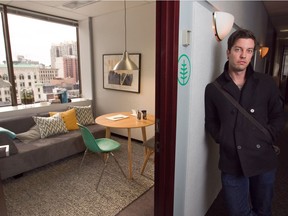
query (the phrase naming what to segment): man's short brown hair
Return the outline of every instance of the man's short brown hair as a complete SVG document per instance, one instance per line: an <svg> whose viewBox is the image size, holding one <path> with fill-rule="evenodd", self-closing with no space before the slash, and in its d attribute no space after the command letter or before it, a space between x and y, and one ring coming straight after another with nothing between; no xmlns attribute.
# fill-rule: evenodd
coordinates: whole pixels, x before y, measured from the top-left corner
<svg viewBox="0 0 288 216"><path fill-rule="evenodd" d="M249 30L245 29L239 29L232 33L228 39L228 50L231 50L232 46L234 45L237 40L241 38L250 39L254 40L254 48L255 50L256 42L256 38L254 34L254 33Z"/></svg>

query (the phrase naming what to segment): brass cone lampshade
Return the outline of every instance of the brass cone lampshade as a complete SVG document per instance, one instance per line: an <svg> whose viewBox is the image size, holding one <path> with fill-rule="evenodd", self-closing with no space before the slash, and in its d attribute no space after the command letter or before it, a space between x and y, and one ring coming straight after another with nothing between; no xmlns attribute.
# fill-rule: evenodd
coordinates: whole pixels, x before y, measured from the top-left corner
<svg viewBox="0 0 288 216"><path fill-rule="evenodd" d="M127 35L126 30L126 0L124 0L124 18L125 36L125 51L123 53L122 59L114 66L113 70L116 71L125 71L138 70L138 68L136 64L129 58L129 55L126 48Z"/></svg>

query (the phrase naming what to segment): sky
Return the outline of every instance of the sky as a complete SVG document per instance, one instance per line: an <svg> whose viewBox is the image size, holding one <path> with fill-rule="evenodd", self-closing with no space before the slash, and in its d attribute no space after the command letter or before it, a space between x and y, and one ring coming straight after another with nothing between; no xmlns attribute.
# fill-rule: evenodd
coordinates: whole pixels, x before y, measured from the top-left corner
<svg viewBox="0 0 288 216"><path fill-rule="evenodd" d="M17 55L23 55L25 59L33 60L34 61L38 61L48 66L51 64L50 55L50 51L51 45L69 41L76 41L76 32L75 28L70 26L28 18L26 17L9 14L8 18L10 37L10 41L12 49L12 56L13 60L17 60ZM3 35L1 26L0 33L0 62L2 63L5 58L5 51Z"/></svg>

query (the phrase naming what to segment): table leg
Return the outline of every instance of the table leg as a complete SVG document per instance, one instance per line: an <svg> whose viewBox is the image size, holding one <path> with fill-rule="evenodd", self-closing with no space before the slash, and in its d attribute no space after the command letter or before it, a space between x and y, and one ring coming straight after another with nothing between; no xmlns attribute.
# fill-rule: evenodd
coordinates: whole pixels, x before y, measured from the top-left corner
<svg viewBox="0 0 288 216"><path fill-rule="evenodd" d="M142 130L142 134L143 142L146 142L147 140L146 132L146 128L144 127L142 127L141 130Z"/></svg>
<svg viewBox="0 0 288 216"><path fill-rule="evenodd" d="M106 127L106 138L111 138L111 134L110 129L109 127Z"/></svg>
<svg viewBox="0 0 288 216"><path fill-rule="evenodd" d="M128 163L129 175L129 179L132 179L133 178L132 171L132 151L131 136L131 130L132 129L128 128L128 161L129 165Z"/></svg>
<svg viewBox="0 0 288 216"><path fill-rule="evenodd" d="M147 141L146 130L146 128L144 127L141 128L142 132L142 137L143 143ZM146 146L144 149L144 159L148 153L147 150Z"/></svg>

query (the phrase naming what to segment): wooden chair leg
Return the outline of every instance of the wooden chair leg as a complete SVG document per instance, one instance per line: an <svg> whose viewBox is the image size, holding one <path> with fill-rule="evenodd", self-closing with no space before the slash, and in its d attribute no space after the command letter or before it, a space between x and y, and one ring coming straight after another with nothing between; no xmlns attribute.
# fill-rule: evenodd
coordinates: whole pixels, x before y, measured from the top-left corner
<svg viewBox="0 0 288 216"><path fill-rule="evenodd" d="M144 162L141 169L141 175L143 175L145 169L148 161L150 157L154 152L154 150L149 148L147 148L146 150L145 159L144 157Z"/></svg>

